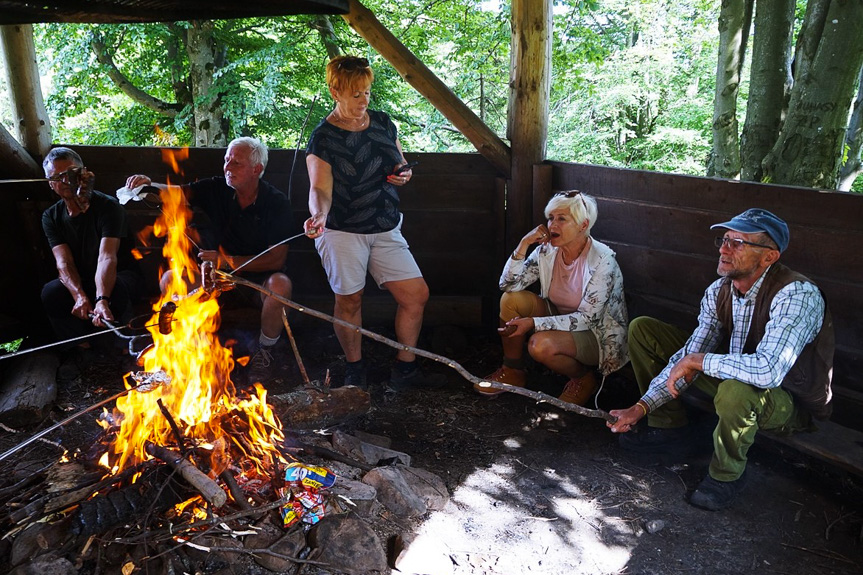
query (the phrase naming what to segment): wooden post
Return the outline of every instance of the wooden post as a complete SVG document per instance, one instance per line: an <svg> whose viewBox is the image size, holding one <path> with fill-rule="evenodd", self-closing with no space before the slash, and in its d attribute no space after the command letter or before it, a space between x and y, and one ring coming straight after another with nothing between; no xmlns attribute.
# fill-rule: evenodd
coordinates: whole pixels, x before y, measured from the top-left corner
<svg viewBox="0 0 863 575"><path fill-rule="evenodd" d="M545 219L544 209L551 196L552 190L553 167L549 164L537 164L533 166L532 190L533 192L533 225L540 223Z"/></svg>
<svg viewBox="0 0 863 575"><path fill-rule="evenodd" d="M17 127L19 132L18 139L31 156L41 159L49 151L52 141L50 125L42 96L39 73L36 58L32 24L19 24L0 26L0 39L5 56L7 80Z"/></svg>
<svg viewBox="0 0 863 575"><path fill-rule="evenodd" d="M535 224L534 215L533 166L542 162L545 156L548 124L548 105L550 93L551 41L552 12L550 0L513 0L512 5L513 32L511 54L511 85L509 123L509 132L512 149L512 174L507 201L507 247L514 246L527 230Z"/></svg>
<svg viewBox="0 0 863 575"><path fill-rule="evenodd" d="M503 174L509 177L511 165L510 148L491 130L438 78L385 27L380 23L372 13L357 0L349 0L350 12L342 16L353 29L359 34L399 72L403 78L430 102L437 109L470 141L483 156Z"/></svg>

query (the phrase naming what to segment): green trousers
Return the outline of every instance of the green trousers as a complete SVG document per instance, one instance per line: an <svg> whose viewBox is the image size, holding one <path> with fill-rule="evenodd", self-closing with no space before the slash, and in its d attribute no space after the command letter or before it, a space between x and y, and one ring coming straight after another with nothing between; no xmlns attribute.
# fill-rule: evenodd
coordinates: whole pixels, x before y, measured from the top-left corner
<svg viewBox="0 0 863 575"><path fill-rule="evenodd" d="M808 428L811 421L807 412L798 409L789 393L781 387L762 389L734 379L723 380L701 374L691 384L712 398L719 421L713 433L714 452L709 469L710 476L719 481L732 481L738 479L745 469L748 452L759 429L788 433ZM629 328L629 350L631 363L642 395L650 383L666 366L670 357L682 348L688 338L687 333L673 326L649 317L640 317L631 321ZM648 415L648 426L660 428L674 428L688 425L687 414L683 402L679 399L668 402Z"/></svg>

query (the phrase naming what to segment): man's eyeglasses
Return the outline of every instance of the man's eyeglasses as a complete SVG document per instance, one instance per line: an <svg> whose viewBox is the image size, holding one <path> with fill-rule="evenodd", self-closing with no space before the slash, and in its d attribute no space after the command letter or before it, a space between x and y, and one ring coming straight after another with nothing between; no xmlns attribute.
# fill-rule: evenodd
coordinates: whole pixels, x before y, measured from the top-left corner
<svg viewBox="0 0 863 575"><path fill-rule="evenodd" d="M580 198L586 214L587 210L587 206L583 196L581 192L576 190L572 190L570 191L566 191L558 192L553 195L556 197L563 197L569 199L573 198L577 196Z"/></svg>
<svg viewBox="0 0 863 575"><path fill-rule="evenodd" d="M726 245L735 251L742 249L744 245L748 245L756 247L771 249L778 249L769 245L756 243L737 238L719 237L715 237L714 243L717 248L721 248Z"/></svg>
<svg viewBox="0 0 863 575"><path fill-rule="evenodd" d="M82 168L78 167L72 167L65 171L48 177L48 182L59 182L68 184L73 187L77 187L77 185Z"/></svg>
<svg viewBox="0 0 863 575"><path fill-rule="evenodd" d="M369 63L368 59L364 58L349 58L342 61L337 64L337 69L341 70L350 71L369 67Z"/></svg>

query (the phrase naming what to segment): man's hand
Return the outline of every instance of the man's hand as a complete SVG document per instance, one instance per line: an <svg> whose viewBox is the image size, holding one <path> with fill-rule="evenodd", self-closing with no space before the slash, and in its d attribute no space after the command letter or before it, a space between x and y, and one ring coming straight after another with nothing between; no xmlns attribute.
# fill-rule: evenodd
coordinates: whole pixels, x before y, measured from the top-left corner
<svg viewBox="0 0 863 575"><path fill-rule="evenodd" d="M703 369L703 359L705 354L701 353L688 354L675 364L672 369L666 382L666 387L673 398L678 398L679 392L675 385L678 380L683 379L689 384Z"/></svg>
<svg viewBox="0 0 863 575"><path fill-rule="evenodd" d="M233 267L228 259L222 255L218 250L201 250L198 254L199 261L212 261L216 269L221 269L225 265Z"/></svg>
<svg viewBox="0 0 863 575"><path fill-rule="evenodd" d="M614 433L622 433L630 431L634 427L638 421L646 415L646 408L644 408L642 403L638 402L626 410L612 410L608 413L617 419L614 423L606 422L606 426Z"/></svg>
<svg viewBox="0 0 863 575"><path fill-rule="evenodd" d="M96 304L90 317L94 326L99 327L109 327L103 320L114 323L114 317L106 300L102 299Z"/></svg>
<svg viewBox="0 0 863 575"><path fill-rule="evenodd" d="M77 297L71 312L77 318L84 320L88 320L90 315L93 311L93 307L89 299L86 295L82 295Z"/></svg>
<svg viewBox="0 0 863 575"><path fill-rule="evenodd" d="M139 186L144 185L152 185L152 180L148 176L144 175L133 175L126 179L126 185L125 187L131 190Z"/></svg>

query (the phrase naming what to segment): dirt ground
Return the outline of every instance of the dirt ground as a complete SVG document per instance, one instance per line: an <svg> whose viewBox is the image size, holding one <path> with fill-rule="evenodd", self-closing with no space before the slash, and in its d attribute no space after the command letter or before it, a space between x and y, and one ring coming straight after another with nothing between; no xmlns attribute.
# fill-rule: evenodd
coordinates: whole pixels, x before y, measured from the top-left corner
<svg viewBox="0 0 863 575"><path fill-rule="evenodd" d="M401 572L438 575L593 574L661 575L678 573L863 574L863 482L759 440L751 452L748 485L733 507L715 514L689 506L687 499L706 472L709 454L670 467L631 460L623 454L602 420L567 412L509 393L492 400L478 396L454 369L423 359L426 369L448 375L448 384L443 389L395 394L385 388L394 349L365 338L363 351L370 364L372 411L339 427L390 437L393 448L411 455L413 466L430 470L445 480L452 498L445 508L413 521L385 519L375 528L384 536L400 534L408 546L400 564ZM129 368L128 362L108 360L87 366L82 377L62 387L51 420L17 434L0 430L0 449L5 450L47 426L122 389L119 375ZM455 360L479 377L497 368L500 350L495 334L443 326L424 330L419 347ZM322 381L327 370L338 380L343 366L331 325L316 319L296 317L292 325L309 377ZM635 394L625 376L610 377L598 399L599 407L606 410L631 404ZM62 446L86 448L94 427L89 414L47 437ZM268 389L272 395L287 391L301 381L295 360L285 343L282 356L288 360ZM556 396L563 379L535 367L531 372L530 387ZM251 337L239 329L229 334L242 344ZM387 327L369 326L372 331L393 338ZM702 418L700 427L709 437L710 419Z"/></svg>

